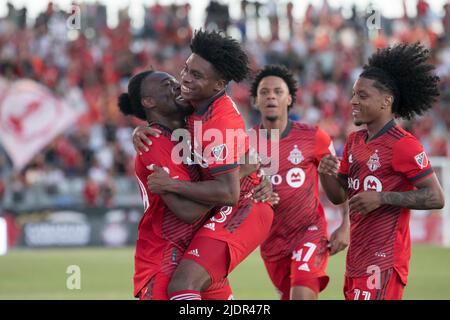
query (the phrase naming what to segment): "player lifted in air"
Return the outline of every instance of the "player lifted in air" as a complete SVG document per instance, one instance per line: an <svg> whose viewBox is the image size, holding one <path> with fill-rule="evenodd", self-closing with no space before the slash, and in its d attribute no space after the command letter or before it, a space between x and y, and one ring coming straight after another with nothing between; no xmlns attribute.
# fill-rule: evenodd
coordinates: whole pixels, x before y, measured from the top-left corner
<svg viewBox="0 0 450 320"><path fill-rule="evenodd" d="M319 166L320 179L329 198L335 204L343 203L348 197L351 224L350 243L347 255L344 293L347 300L361 300L401 299L407 280L410 252L410 236L409 229L410 209L439 209L445 206L442 189L420 142L396 123L395 118L411 119L431 108L439 94L438 88L439 78L433 74L434 67L426 62L429 57L429 51L418 43L413 45L398 45L380 50L371 56L353 87L353 95L351 100L354 125L365 125L365 129L350 134L345 145L342 162L332 155L325 156Z"/></svg>

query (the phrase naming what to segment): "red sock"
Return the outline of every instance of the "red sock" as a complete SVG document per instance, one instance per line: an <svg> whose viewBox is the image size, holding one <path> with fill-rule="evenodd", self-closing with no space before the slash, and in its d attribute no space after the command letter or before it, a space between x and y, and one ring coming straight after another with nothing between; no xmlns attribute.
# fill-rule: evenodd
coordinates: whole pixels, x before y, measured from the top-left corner
<svg viewBox="0 0 450 320"><path fill-rule="evenodd" d="M202 300L201 297L200 293L199 291L191 290L180 290L182 291L177 291L169 294L169 300Z"/></svg>

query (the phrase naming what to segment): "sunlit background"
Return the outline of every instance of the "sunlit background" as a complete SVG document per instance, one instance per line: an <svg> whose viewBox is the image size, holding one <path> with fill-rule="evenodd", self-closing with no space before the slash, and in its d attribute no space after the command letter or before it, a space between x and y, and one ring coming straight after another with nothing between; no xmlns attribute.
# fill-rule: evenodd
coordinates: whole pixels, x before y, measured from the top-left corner
<svg viewBox="0 0 450 320"><path fill-rule="evenodd" d="M133 253L142 206L134 173L134 151L131 141L132 129L141 122L121 116L116 103L118 95L125 90L131 75L151 67L177 75L189 53L188 44L194 30L201 27L221 29L240 41L249 54L253 72L270 63L283 63L293 72L299 83L297 102L290 115L291 119L316 124L331 135L338 153L342 153L346 136L355 129L351 121L350 95L352 86L368 56L376 50L395 43L420 41L431 49L433 62L441 79L441 96L431 112L413 121L401 121L402 126L420 139L429 155L448 197L450 190L449 140L450 136L450 1L444 0L276 1L233 0L225 1L150 1L33 1L0 1L0 299L55 298L132 298ZM450 244L450 214L448 205L440 211L414 211L411 220L411 234L417 253L416 261L413 252L411 282L406 292L406 298L450 298L449 248ZM238 297L250 299L277 299L256 252L232 276ZM230 84L228 90L242 113L249 128L259 123L259 114L249 97L250 80L241 84ZM330 263L330 272L334 277L323 297L340 300L344 263L342 253ZM86 277L84 291L72 291L66 288L66 267L79 264ZM331 232L339 223L339 211L322 196ZM432 272L432 257L442 269ZM108 274L103 274L103 265L114 265ZM110 283L107 279L115 278L117 282Z"/></svg>

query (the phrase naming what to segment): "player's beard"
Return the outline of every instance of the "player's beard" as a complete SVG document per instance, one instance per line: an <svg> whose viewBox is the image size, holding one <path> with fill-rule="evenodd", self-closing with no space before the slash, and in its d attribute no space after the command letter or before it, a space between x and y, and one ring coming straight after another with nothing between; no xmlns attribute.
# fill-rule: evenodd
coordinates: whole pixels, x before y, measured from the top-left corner
<svg viewBox="0 0 450 320"><path fill-rule="evenodd" d="M277 116L266 116L266 120L272 122L274 122L278 120L280 118Z"/></svg>

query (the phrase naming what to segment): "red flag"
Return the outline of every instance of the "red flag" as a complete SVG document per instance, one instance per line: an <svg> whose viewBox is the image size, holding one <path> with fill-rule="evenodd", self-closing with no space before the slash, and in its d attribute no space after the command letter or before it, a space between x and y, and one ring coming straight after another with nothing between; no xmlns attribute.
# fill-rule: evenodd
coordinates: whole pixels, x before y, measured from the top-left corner
<svg viewBox="0 0 450 320"><path fill-rule="evenodd" d="M8 84L2 83L2 89L0 92L0 141L13 161L14 169L19 170L23 168L30 160L59 134L71 125L77 120L79 114L60 99L56 98L45 86L31 80L21 80Z"/></svg>

